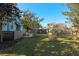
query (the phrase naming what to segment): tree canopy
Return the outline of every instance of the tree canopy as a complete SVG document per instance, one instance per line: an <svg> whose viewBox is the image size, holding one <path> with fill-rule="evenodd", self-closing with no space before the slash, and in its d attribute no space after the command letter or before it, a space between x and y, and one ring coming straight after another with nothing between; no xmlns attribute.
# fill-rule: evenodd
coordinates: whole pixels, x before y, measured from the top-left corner
<svg viewBox="0 0 79 59"><path fill-rule="evenodd" d="M68 4L69 9L70 10L63 13L66 17L67 16L69 17L67 18L71 23L72 21L73 26L75 27L79 27L79 4L73 3L72 4Z"/></svg>
<svg viewBox="0 0 79 59"><path fill-rule="evenodd" d="M8 17L12 17L12 15L20 16L19 15L20 11L19 8L16 7L17 4L15 3L0 3L0 19L1 19L6 16Z"/></svg>
<svg viewBox="0 0 79 59"><path fill-rule="evenodd" d="M67 19L71 22L73 27L75 27L74 31L76 29L78 29L74 32L76 32L76 36L79 31L79 4L75 3L70 3L72 4L67 4L69 9L70 10L63 13L66 17L67 15Z"/></svg>
<svg viewBox="0 0 79 59"><path fill-rule="evenodd" d="M26 11L24 11L22 19L22 21L24 28L28 29L27 28L27 27L32 28L30 29L37 28L41 27L41 26L40 22L44 19L37 16L37 15L28 10Z"/></svg>

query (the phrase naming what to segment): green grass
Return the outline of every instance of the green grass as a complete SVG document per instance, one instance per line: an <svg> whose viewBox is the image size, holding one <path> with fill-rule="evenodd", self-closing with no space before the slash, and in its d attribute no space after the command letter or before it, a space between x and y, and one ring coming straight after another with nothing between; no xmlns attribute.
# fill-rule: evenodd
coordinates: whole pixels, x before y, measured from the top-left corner
<svg viewBox="0 0 79 59"><path fill-rule="evenodd" d="M72 56L76 55L79 55L79 49L78 44L79 46L79 40L75 41L76 40L70 40L67 38L63 38L61 37L57 38L54 36L49 37L49 36L45 34L43 35L38 35L34 37L25 38L18 42L16 45L5 51L0 53L0 55L22 55L26 56L24 55L29 56L69 56L74 55Z"/></svg>

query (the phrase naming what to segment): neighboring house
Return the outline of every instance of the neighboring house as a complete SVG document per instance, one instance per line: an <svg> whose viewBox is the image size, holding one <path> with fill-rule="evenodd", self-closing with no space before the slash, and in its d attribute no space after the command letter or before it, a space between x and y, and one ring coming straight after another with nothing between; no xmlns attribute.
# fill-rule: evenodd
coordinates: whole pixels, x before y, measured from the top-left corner
<svg viewBox="0 0 79 59"><path fill-rule="evenodd" d="M55 24L49 24L48 27L48 32L54 34L52 33L56 33L65 34L66 33L66 29L67 27L62 23L59 23Z"/></svg>
<svg viewBox="0 0 79 59"><path fill-rule="evenodd" d="M5 18L3 19L2 26L2 30L3 34L2 32L3 35L3 39L5 36L5 39L13 39L11 38L16 39L21 39L19 38L23 37L23 35L25 32L23 28L23 26L21 22L21 19L19 17L15 16L11 19L12 20ZM10 20L10 21L9 22L9 20ZM1 35L1 34L0 33L0 35Z"/></svg>
<svg viewBox="0 0 79 59"><path fill-rule="evenodd" d="M4 21L2 23L2 31L22 31L23 29L23 25L22 27L21 21L18 17L14 17L11 21L8 21L8 19L4 18Z"/></svg>

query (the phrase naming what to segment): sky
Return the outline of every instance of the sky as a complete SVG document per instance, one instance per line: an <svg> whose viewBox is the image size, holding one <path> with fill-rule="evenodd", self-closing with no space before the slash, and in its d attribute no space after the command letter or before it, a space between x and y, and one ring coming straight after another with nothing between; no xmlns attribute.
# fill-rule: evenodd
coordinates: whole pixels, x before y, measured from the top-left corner
<svg viewBox="0 0 79 59"><path fill-rule="evenodd" d="M54 23L52 22L59 23L65 23L66 19L66 17L61 13L67 11L68 9L68 8L65 4L59 3L20 3L16 6L20 9L23 10L29 10L38 15L40 17L45 19L41 22L42 26L45 26L49 23Z"/></svg>

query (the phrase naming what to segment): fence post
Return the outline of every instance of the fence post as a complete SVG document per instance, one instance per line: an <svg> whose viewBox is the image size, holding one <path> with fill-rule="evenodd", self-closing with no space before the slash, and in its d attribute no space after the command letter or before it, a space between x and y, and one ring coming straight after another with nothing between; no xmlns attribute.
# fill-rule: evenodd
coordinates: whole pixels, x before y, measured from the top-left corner
<svg viewBox="0 0 79 59"><path fill-rule="evenodd" d="M3 34L1 30L1 42L3 42Z"/></svg>

